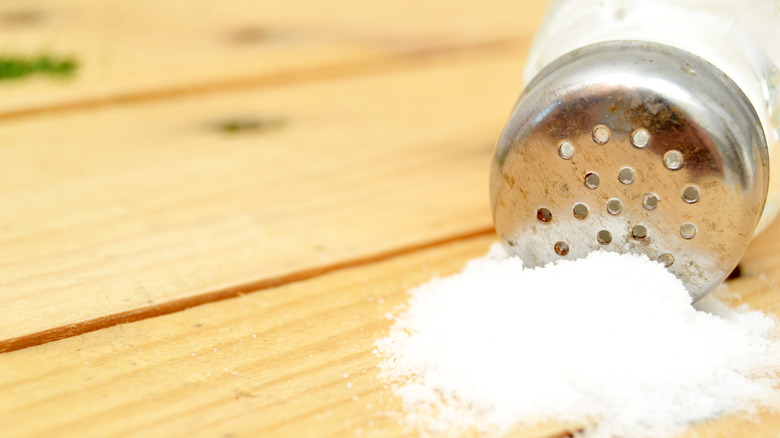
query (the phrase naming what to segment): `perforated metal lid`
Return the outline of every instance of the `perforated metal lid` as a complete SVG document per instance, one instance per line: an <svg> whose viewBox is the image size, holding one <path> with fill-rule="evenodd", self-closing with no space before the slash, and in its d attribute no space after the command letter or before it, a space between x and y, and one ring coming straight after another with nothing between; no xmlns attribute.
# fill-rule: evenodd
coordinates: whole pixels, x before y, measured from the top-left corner
<svg viewBox="0 0 780 438"><path fill-rule="evenodd" d="M563 259L581 258L596 250L643 254L666 265L686 286L695 301L719 284L734 268L745 251L763 209L768 183L768 152L758 116L738 86L713 65L685 51L655 43L618 41L584 47L561 57L538 74L520 98L498 144L491 172L490 192L496 229L505 246L532 267Z"/></svg>

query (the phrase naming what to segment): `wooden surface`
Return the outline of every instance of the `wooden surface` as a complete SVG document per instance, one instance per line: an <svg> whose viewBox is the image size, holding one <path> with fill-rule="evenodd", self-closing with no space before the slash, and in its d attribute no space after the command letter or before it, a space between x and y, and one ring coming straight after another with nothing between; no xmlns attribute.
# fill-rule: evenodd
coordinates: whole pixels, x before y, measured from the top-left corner
<svg viewBox="0 0 780 438"><path fill-rule="evenodd" d="M250 0L112 0L7 0L0 3L0 49L7 55L33 55L43 53L73 57L79 65L78 73L65 81L30 80L0 86L0 118L66 109L241 88L253 88L325 77L341 76L360 69L435 52L518 43L528 37L539 18L543 5L535 2L520 3L510 0L426 2L399 0L378 3L343 0L320 2L305 0L278 2Z"/></svg>
<svg viewBox="0 0 780 438"><path fill-rule="evenodd" d="M353 261L488 230L491 224L486 189L492 139L517 92L516 77L521 58L516 52L498 52L426 61L408 70L255 91L230 92L21 119L0 127L6 162L16 163L2 175L0 229L5 230L0 251L0 272L4 285L0 306L10 312L0 326L0 348L14 349L69 330L102 324L106 318L149 316L243 291L250 291ZM226 133L216 127L222 120L246 116L270 119L272 126L262 132ZM68 132L68 138L51 139L53 132Z"/></svg>
<svg viewBox="0 0 780 438"><path fill-rule="evenodd" d="M492 147L521 88L520 78L525 52L545 5L528 1L375 2L115 1L4 1L0 7L0 53L21 57L45 53L72 56L79 64L72 78L32 77L0 82L0 213L0 436L231 436L395 436L409 434L400 423L400 402L378 379L373 344L390 326L385 314L404 303L406 287L459 269L467 259L483 254L494 239L487 200L487 176ZM780 237L780 222L755 239L743 262L743 277L729 283L742 302L780 316L780 258L774 244ZM742 417L721 419L691 429L690 436L767 436L780 428L780 416L763 415L759 424ZM579 426L555 424L514 431L514 437L559 437Z"/></svg>

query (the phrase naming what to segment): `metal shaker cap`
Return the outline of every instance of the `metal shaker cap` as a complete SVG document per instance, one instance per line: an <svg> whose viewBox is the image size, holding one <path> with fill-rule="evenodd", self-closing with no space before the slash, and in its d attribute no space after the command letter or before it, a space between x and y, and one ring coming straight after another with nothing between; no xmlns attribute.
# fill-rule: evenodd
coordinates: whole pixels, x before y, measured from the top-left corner
<svg viewBox="0 0 780 438"><path fill-rule="evenodd" d="M560 260L581 258L596 250L641 254L662 263L684 283L694 301L702 297L727 277L745 252L765 205L769 177L768 150L758 115L738 86L719 69L689 52L657 43L633 41L615 41L586 46L563 56L542 70L529 84L516 105L497 146L490 176L490 193L496 230L504 245L528 266L540 266Z"/></svg>

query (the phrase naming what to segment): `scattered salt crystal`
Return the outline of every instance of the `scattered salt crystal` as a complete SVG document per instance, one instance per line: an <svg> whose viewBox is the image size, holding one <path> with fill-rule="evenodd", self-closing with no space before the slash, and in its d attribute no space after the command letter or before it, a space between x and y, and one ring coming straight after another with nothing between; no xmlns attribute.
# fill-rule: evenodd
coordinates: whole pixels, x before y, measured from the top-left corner
<svg viewBox="0 0 780 438"><path fill-rule="evenodd" d="M346 384L346 388L348 389L352 389L353 388L353 384L350 382Z"/></svg>
<svg viewBox="0 0 780 438"><path fill-rule="evenodd" d="M582 260L561 262L538 269L523 269L521 261L495 246L486 257L471 261L460 274L432 280L410 291L410 299L405 311L397 317L387 337L376 342L376 353L382 357L380 376L403 401L408 422L427 434L457 434L471 430L497 435L521 424L533 424L547 421L578 422L589 426L584 435L595 438L629 436L638 438L672 436L690 424L728 414L780 407L780 393L776 388L780 363L780 343L776 321L762 312L729 308L714 297L704 298L694 309L682 283L658 263L641 256L596 252Z"/></svg>
<svg viewBox="0 0 780 438"><path fill-rule="evenodd" d="M343 379L344 377L345 379L349 377L349 374L348 373L344 373L343 375Z"/></svg>

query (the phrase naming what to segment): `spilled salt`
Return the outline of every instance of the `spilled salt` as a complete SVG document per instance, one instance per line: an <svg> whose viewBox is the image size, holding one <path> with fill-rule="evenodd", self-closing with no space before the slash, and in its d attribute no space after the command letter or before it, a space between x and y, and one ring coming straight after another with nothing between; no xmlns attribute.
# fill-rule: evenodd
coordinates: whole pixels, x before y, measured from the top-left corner
<svg viewBox="0 0 780 438"><path fill-rule="evenodd" d="M581 423L586 427L583 434L588 437L667 437L684 430L688 425L727 414L780 408L780 393L777 389L780 348L776 320L760 312L743 309L733 310L711 297L698 302L695 309L681 282L659 264L641 256L598 252L578 261L563 261L542 268L524 269L518 258L508 256L500 246L494 246L486 257L471 261L460 274L432 280L411 290L409 302L386 337L377 341L375 353L382 356L380 376L403 401L407 423L428 435L454 435L473 430L496 436L518 426L553 421Z"/></svg>

